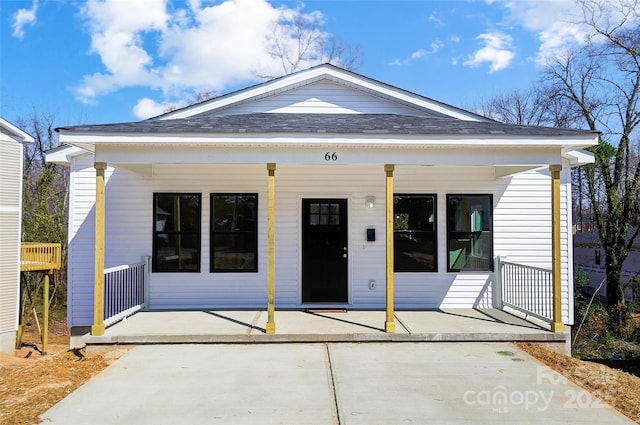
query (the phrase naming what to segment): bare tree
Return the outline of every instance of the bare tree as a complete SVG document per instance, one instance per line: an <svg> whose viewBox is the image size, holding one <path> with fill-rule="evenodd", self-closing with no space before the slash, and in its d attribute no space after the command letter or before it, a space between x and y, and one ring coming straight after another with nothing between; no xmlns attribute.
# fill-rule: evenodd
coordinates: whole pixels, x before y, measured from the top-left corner
<svg viewBox="0 0 640 425"><path fill-rule="evenodd" d="M640 123L639 97L640 93L640 0L576 0L583 12L581 23L591 29L592 34L585 45L552 58L547 65L541 79L528 91L518 91L495 97L481 107L482 113L491 118L512 124L564 127L585 127L602 132L599 145L591 150L595 156L595 163L581 168L574 172L574 195L578 205L578 222L582 223L584 214L589 214L589 220L594 220L605 250L607 282L607 304L612 309L624 304L624 287L621 283L622 266L640 230L637 225L640 220L640 164L638 160L637 128Z"/></svg>
<svg viewBox="0 0 640 425"><path fill-rule="evenodd" d="M640 165L633 161L632 137L640 121L639 101L640 91L640 30L638 16L638 0L619 0L615 2L600 0L579 0L583 13L583 23L592 29L594 34L583 49L557 58L549 64L545 73L546 81L553 87L555 96L568 100L578 108L585 124L592 130L599 129L603 131L600 145L594 149L595 163L585 167L590 199L592 204L594 217L605 252L607 283L607 304L611 308L624 304L624 288L621 282L622 265L640 229L630 227L631 218L640 216L640 202L638 198L640 179ZM617 146L612 143L610 139L617 139Z"/></svg>
<svg viewBox="0 0 640 425"><path fill-rule="evenodd" d="M542 126L569 128L575 126L579 121L579 116L571 103L560 97L554 96L552 90L541 82L526 90L517 90L496 96L482 103L480 107L480 113L489 118L508 124Z"/></svg>
<svg viewBox="0 0 640 425"><path fill-rule="evenodd" d="M59 302L64 305L66 297L67 211L68 179L68 169L51 163L46 162L46 152L59 145L54 128L54 115L38 114L35 110L30 117L21 119L17 123L20 128L34 137L34 143L25 143L24 150L22 241L61 243L62 247L62 268L54 272L54 289L51 294L53 308Z"/></svg>
<svg viewBox="0 0 640 425"><path fill-rule="evenodd" d="M350 70L357 69L362 63L362 52L359 46L347 43L323 30L324 21L321 13L313 13L305 14L298 10L293 11L289 10L282 12L278 20L273 23L268 43L270 47L269 54L278 60L282 68L282 75L286 75L311 66L323 63L330 63ZM279 75L256 75L261 78L273 78Z"/></svg>

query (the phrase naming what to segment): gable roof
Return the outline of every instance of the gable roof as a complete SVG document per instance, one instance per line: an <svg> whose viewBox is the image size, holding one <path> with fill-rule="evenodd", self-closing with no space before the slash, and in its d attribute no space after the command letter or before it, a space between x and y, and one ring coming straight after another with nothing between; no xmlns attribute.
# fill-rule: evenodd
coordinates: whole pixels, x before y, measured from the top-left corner
<svg viewBox="0 0 640 425"><path fill-rule="evenodd" d="M277 94L289 91L324 80L347 87L407 106L423 112L438 112L456 118L477 121L493 121L485 117L379 81L330 64L322 64L258 84L193 105L152 118L161 120L186 118L208 111L217 111L221 113L233 106L256 101Z"/></svg>
<svg viewBox="0 0 640 425"><path fill-rule="evenodd" d="M306 137L288 137L293 135L311 137L331 143L339 138L342 145L357 138L360 146L364 141L397 146L403 142L434 145L477 145L484 144L498 146L558 146L565 153L597 144L597 132L581 130L528 126L508 125L478 115L334 66L325 64L269 81L150 119L137 122L75 126L57 128L61 142L92 151L96 145L114 143L214 143L254 144L287 136L287 143L303 145Z"/></svg>

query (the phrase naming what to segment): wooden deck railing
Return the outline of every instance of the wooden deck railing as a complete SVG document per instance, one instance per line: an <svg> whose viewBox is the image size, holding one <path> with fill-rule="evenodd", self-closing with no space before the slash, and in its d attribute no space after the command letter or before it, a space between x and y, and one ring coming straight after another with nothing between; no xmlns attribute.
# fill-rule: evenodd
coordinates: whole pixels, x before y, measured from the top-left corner
<svg viewBox="0 0 640 425"><path fill-rule="evenodd" d="M57 243L46 243L24 242L21 245L20 262L21 260L21 271L43 271L56 270L61 268L61 244Z"/></svg>
<svg viewBox="0 0 640 425"><path fill-rule="evenodd" d="M497 276L500 281L498 287L500 292L498 296L501 307L506 306L548 323L552 322L553 314L553 299L552 270L504 261L498 258L497 265Z"/></svg>
<svg viewBox="0 0 640 425"><path fill-rule="evenodd" d="M109 326L144 308L147 303L149 275L149 258L145 257L143 261L133 264L114 267L105 270L104 277L104 322L105 326Z"/></svg>

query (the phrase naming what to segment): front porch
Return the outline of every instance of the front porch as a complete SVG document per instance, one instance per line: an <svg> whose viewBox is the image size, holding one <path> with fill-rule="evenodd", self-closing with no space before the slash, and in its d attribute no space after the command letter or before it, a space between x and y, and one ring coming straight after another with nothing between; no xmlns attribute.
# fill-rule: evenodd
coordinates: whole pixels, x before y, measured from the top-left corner
<svg viewBox="0 0 640 425"><path fill-rule="evenodd" d="M85 335L81 340L92 349L102 345L125 344L206 343L275 343L298 342L421 342L522 341L550 343L563 352L567 350L568 333L550 332L543 327L501 309L440 309L424 311L395 311L396 333L387 333L382 325L386 311L354 310L341 312L335 311L279 311L275 313L278 326L278 334L267 334L265 326L267 310L148 311L141 311L107 328L104 334L99 336Z"/></svg>

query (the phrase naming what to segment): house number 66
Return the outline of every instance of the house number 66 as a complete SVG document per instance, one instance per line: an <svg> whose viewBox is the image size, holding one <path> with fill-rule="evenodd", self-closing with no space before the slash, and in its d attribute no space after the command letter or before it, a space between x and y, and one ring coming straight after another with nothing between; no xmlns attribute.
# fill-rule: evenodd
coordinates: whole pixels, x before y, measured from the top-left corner
<svg viewBox="0 0 640 425"><path fill-rule="evenodd" d="M327 152L324 157L326 161L335 161L339 158L338 157L336 152L330 153L332 152Z"/></svg>

